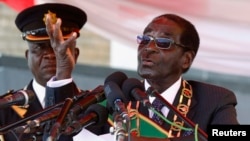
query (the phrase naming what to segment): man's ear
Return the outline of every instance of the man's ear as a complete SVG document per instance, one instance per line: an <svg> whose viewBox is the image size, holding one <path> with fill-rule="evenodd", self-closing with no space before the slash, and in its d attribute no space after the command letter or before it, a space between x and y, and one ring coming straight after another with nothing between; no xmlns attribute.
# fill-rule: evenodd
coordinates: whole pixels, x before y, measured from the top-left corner
<svg viewBox="0 0 250 141"><path fill-rule="evenodd" d="M195 55L194 51L185 51L183 57L184 57L183 60L183 68L189 68L191 65L195 56Z"/></svg>
<svg viewBox="0 0 250 141"><path fill-rule="evenodd" d="M28 59L28 48L25 52L25 58Z"/></svg>
<svg viewBox="0 0 250 141"><path fill-rule="evenodd" d="M75 62L77 62L78 57L80 53L80 51L78 47L75 47L75 52L74 50L75 56Z"/></svg>

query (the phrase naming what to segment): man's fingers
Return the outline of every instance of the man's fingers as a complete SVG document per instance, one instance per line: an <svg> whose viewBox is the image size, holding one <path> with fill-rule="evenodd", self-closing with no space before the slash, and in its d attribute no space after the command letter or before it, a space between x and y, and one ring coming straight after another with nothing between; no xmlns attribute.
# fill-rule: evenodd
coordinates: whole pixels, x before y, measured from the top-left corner
<svg viewBox="0 0 250 141"><path fill-rule="evenodd" d="M60 18L57 18L56 23L53 23L52 18L50 14L46 14L45 25L46 23L46 28L48 35L49 36L52 48L59 51L60 49L60 53L62 50L63 52L67 50L67 48L72 49L74 46L75 48L75 41L77 37L77 33L75 32L72 33L70 37L66 40L64 41L63 35L61 30L61 26L62 22Z"/></svg>
<svg viewBox="0 0 250 141"><path fill-rule="evenodd" d="M50 38L54 35L52 35L53 33L53 24L51 22L51 15L50 14L46 14L45 17L45 21L46 29L47 33Z"/></svg>
<svg viewBox="0 0 250 141"><path fill-rule="evenodd" d="M65 48L65 49L69 48L71 51L74 47L75 48L76 43L77 33L75 32L73 32L70 37L66 40L64 41L63 45Z"/></svg>
<svg viewBox="0 0 250 141"><path fill-rule="evenodd" d="M57 18L57 22L56 22L54 31L53 36L54 34L54 40L55 38L56 42L61 43L64 41L63 36L61 29L61 24L62 22L60 18Z"/></svg>
<svg viewBox="0 0 250 141"><path fill-rule="evenodd" d="M61 29L61 24L62 22L60 18L58 18L56 19L56 23L53 23L52 19L53 20L50 14L46 14L45 25L46 23L46 30L51 42L51 44L53 48L57 46L62 43L63 43L64 39L63 40L63 35Z"/></svg>
<svg viewBox="0 0 250 141"><path fill-rule="evenodd" d="M76 39L77 37L77 33L75 32L73 32L71 36L70 36L68 40L70 40L71 41Z"/></svg>

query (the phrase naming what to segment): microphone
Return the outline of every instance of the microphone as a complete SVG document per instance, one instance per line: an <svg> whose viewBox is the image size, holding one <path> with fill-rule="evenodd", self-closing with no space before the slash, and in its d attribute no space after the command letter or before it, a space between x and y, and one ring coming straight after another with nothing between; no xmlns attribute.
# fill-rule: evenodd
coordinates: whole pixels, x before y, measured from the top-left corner
<svg viewBox="0 0 250 141"><path fill-rule="evenodd" d="M82 111L86 109L89 105L103 101L105 98L104 89L103 91L103 86L99 85L101 86L99 86L90 92L83 98L78 99L75 104L73 104L72 108L69 110L68 115L69 113L71 117L73 117L77 115ZM61 108L55 108L50 111L46 113L43 114L37 118L33 120L27 122L27 124L23 126L20 126L14 129L17 133L30 133L32 128L34 128L40 126L43 122L56 118L59 114L61 110Z"/></svg>
<svg viewBox="0 0 250 141"><path fill-rule="evenodd" d="M122 86L122 89L124 93L127 98L131 99L131 101L139 101L144 104L143 105L148 107L148 108L152 107L151 103L150 103L148 98L148 94L146 94L145 89L143 85L143 83L141 83L138 79L134 78L127 78L129 79L125 80Z"/></svg>
<svg viewBox="0 0 250 141"><path fill-rule="evenodd" d="M61 108L54 108L53 110L49 111L50 112L44 114L37 118L33 120L27 121L26 125L17 127L13 130L17 133L31 133L33 128L38 127L44 122L57 117L59 114L61 110Z"/></svg>
<svg viewBox="0 0 250 141"><path fill-rule="evenodd" d="M78 120L73 121L65 130L63 134L68 135L70 135L74 133L78 133L82 128L85 128L91 125L96 126L96 125L100 126L106 123L106 122L108 118L108 111L105 107L100 105L101 104L93 104L89 106L85 112L84 115L79 117Z"/></svg>
<svg viewBox="0 0 250 141"><path fill-rule="evenodd" d="M71 107L73 103L73 99L69 98L66 98L66 99L62 108L61 109L59 114L57 118L50 131L49 138L48 136L47 141L53 141L57 140L60 136L60 131L63 129L61 129L63 124L68 112Z"/></svg>
<svg viewBox="0 0 250 141"><path fill-rule="evenodd" d="M107 101L107 106L111 114L112 113L113 113L114 123L114 127L111 127L110 130L114 130L110 132L112 132L112 135L114 132L116 140L118 139L121 141L122 141L126 138L125 137L127 131L130 131L130 118L127 111L125 104L129 103L128 102L121 90L121 86L122 86L124 82L127 78L126 74L122 73L124 72L116 72L107 77L104 84L104 90ZM124 125L125 122L126 128L128 130L125 130Z"/></svg>
<svg viewBox="0 0 250 141"><path fill-rule="evenodd" d="M70 110L69 113L72 117L76 117L75 116L80 114L82 110L83 111L86 110L89 106L96 103L101 102L106 99L104 92L104 89L102 85L99 85L99 86L89 93L85 98L78 100Z"/></svg>
<svg viewBox="0 0 250 141"><path fill-rule="evenodd" d="M0 99L0 109L12 106L13 105L24 106L30 103L35 99L35 95L33 91L29 90L18 90L20 91L15 91L17 92L7 94L7 95Z"/></svg>
<svg viewBox="0 0 250 141"><path fill-rule="evenodd" d="M111 74L105 79L104 84L106 84L106 83L111 81L116 83L119 87L121 87L124 81L128 78L125 73L124 73L120 71L117 71Z"/></svg>
<svg viewBox="0 0 250 141"><path fill-rule="evenodd" d="M110 82L106 82L106 84L104 86L104 90L107 101L109 107L107 108L111 108L110 107L115 111L116 111L121 114L121 116L127 120L128 122L129 118L128 113L124 103L128 103L122 92L120 88L115 82L111 81Z"/></svg>
<svg viewBox="0 0 250 141"><path fill-rule="evenodd" d="M128 78L125 73L124 73L120 71L117 71L111 74L105 79L104 84L104 85L109 82L113 82L119 86L120 89L124 81ZM107 105L106 106L111 114L113 113L113 108L107 101ZM111 101L112 105L113 105L113 104ZM122 93L121 96L123 95Z"/></svg>

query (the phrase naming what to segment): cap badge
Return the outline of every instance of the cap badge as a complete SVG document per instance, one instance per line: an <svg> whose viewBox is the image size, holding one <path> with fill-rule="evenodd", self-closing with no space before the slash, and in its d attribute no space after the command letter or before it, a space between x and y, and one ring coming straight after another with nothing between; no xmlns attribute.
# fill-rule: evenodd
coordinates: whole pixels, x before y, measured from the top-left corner
<svg viewBox="0 0 250 141"><path fill-rule="evenodd" d="M44 16L43 20L45 24L46 15L49 14L51 15L51 21L54 25L56 23L57 19L56 14L52 12L49 10L48 9L48 13L44 14Z"/></svg>

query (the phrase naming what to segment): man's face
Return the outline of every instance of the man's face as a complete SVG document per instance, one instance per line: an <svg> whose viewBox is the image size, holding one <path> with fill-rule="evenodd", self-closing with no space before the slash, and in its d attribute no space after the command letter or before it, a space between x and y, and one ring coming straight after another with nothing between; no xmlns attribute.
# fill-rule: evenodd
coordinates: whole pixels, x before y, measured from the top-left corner
<svg viewBox="0 0 250 141"><path fill-rule="evenodd" d="M56 59L52 48L49 41L44 41L46 42L35 43L37 42L28 42L29 49L26 52L26 56L28 63L28 65L34 77L38 83L44 86L45 86L47 81L53 76L55 75L56 71Z"/></svg>
<svg viewBox="0 0 250 141"><path fill-rule="evenodd" d="M157 46L154 40L153 40L146 44L139 44L138 49L138 73L140 76L149 80L160 81L166 81L166 79L168 79L167 81L174 81L178 79L182 73L182 70L186 67L183 63L185 58L183 49L172 43L168 49L164 49L157 47ZM180 38L182 31L182 29L174 22L165 18L159 18L157 19L156 19L147 26L145 30L144 35L149 36L155 38L168 38L179 44L180 44Z"/></svg>

